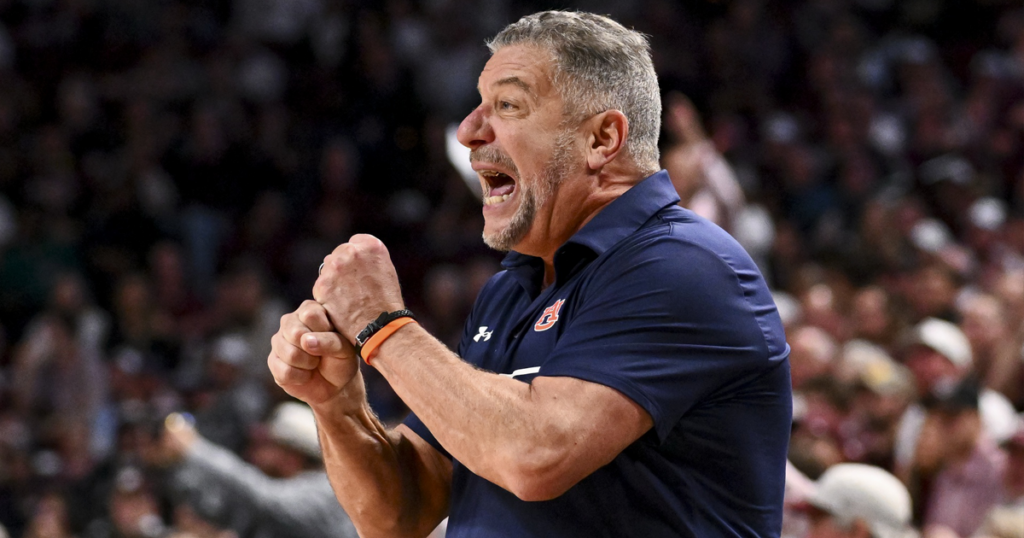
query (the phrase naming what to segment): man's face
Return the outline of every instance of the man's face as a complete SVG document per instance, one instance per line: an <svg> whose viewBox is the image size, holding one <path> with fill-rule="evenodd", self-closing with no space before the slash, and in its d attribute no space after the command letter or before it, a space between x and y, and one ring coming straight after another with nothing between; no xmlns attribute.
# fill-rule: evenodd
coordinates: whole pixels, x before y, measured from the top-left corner
<svg viewBox="0 0 1024 538"><path fill-rule="evenodd" d="M950 385L961 379L960 371L952 362L936 351L923 345L913 345L904 360L905 364L913 374L918 392L921 396L931 394L944 385Z"/></svg>
<svg viewBox="0 0 1024 538"><path fill-rule="evenodd" d="M502 48L491 57L480 76L478 87L483 101L463 121L458 132L460 142L471 149L471 162L479 177L483 193L484 239L491 248L537 254L545 251L544 239L549 237L554 203L560 187L579 164L574 161L575 130L564 126L563 101L552 81L553 67L550 54L536 47L516 45Z"/></svg>
<svg viewBox="0 0 1024 538"><path fill-rule="evenodd" d="M857 538L860 533L858 528L854 526L847 528L840 526L828 512L817 508L813 508L808 511L808 530L805 538Z"/></svg>

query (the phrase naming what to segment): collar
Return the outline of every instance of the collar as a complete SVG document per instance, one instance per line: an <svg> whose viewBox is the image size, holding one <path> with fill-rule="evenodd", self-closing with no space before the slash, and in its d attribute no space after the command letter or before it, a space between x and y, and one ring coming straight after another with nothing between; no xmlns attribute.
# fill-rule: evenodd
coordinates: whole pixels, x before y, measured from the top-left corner
<svg viewBox="0 0 1024 538"><path fill-rule="evenodd" d="M605 207L558 249L555 255L556 282L562 280L566 269L577 266L580 261L589 261L599 256L621 240L635 232L664 208L677 204L680 200L666 170L661 170L639 182ZM528 291L540 286L536 283L543 275L543 261L539 258L512 251L502 260L502 266L515 276Z"/></svg>

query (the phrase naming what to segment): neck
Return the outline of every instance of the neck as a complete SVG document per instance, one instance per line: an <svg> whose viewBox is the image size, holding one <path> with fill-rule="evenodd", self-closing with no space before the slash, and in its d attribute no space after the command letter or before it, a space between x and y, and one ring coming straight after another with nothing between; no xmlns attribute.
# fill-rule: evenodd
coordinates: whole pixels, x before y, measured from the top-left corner
<svg viewBox="0 0 1024 538"><path fill-rule="evenodd" d="M602 171L580 178L570 180L564 184L553 194L548 206L548 214L545 219L536 219L529 236L538 235L544 239L536 242L536 248L530 248L530 236L516 250L524 254L540 257L543 261L545 266L543 285L544 289L555 282L554 256L557 250L607 206L644 178L637 174L614 174ZM538 229L538 225L543 222L548 224L545 229Z"/></svg>

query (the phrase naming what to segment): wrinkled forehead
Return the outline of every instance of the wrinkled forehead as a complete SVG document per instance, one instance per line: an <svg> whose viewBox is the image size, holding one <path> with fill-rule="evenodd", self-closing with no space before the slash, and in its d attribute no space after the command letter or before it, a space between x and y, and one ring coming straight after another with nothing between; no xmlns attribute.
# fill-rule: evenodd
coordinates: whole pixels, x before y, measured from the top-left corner
<svg viewBox="0 0 1024 538"><path fill-rule="evenodd" d="M510 45L497 50L488 61L479 77L478 88L482 96L503 88L518 90L538 99L558 95L554 84L555 68L555 60L551 51L538 45Z"/></svg>

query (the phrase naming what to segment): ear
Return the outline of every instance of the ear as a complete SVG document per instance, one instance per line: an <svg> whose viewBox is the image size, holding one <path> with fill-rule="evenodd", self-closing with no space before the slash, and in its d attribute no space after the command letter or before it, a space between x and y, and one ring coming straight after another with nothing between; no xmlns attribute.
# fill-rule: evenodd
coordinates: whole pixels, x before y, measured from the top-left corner
<svg viewBox="0 0 1024 538"><path fill-rule="evenodd" d="M602 112L590 118L585 124L588 131L588 135L586 151L588 168L592 170L598 171L615 159L623 148L628 134L628 121L626 117L621 111L612 109Z"/></svg>

